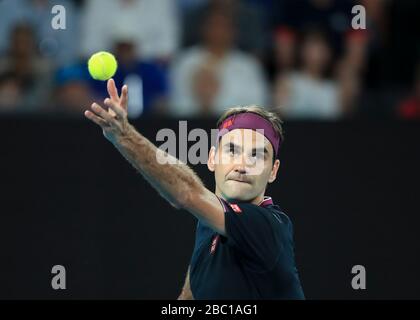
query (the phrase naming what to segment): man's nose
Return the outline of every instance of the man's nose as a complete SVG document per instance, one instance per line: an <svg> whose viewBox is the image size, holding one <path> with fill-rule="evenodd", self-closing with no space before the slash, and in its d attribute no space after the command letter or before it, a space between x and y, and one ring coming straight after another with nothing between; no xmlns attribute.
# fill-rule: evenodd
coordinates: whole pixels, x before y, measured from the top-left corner
<svg viewBox="0 0 420 320"><path fill-rule="evenodd" d="M236 172L240 174L247 174L247 170L248 171L245 165L241 164L242 165L238 165L235 169L235 173Z"/></svg>
<svg viewBox="0 0 420 320"><path fill-rule="evenodd" d="M250 166L251 168L253 165L252 158L249 157L244 153L238 157L235 161L236 164L235 171L242 174L248 174L250 170Z"/></svg>

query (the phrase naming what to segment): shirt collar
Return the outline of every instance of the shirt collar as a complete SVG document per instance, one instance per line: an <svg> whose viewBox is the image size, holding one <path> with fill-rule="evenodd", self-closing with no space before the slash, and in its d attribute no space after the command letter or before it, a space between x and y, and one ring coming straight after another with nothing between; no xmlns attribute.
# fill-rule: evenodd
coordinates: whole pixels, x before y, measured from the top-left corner
<svg viewBox="0 0 420 320"><path fill-rule="evenodd" d="M273 205L273 201L271 197L267 196L264 196L264 198L258 205L262 207L269 206L269 205Z"/></svg>
<svg viewBox="0 0 420 320"><path fill-rule="evenodd" d="M270 205L274 205L272 198L268 196L264 196L263 200L258 204L258 206L265 207ZM223 199L225 202L230 203L227 200L222 197L219 198Z"/></svg>

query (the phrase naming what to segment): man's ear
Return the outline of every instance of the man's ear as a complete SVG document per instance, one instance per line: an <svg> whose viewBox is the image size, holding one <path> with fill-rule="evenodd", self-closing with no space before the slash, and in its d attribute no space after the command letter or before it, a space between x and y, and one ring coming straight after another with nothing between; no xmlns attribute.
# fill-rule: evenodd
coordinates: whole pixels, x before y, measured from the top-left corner
<svg viewBox="0 0 420 320"><path fill-rule="evenodd" d="M278 159L276 159L273 165L268 182L271 183L275 181L279 167L280 167L280 160Z"/></svg>
<svg viewBox="0 0 420 320"><path fill-rule="evenodd" d="M210 149L207 164L207 166L210 171L213 172L215 171L215 162L216 150L215 146L212 146Z"/></svg>

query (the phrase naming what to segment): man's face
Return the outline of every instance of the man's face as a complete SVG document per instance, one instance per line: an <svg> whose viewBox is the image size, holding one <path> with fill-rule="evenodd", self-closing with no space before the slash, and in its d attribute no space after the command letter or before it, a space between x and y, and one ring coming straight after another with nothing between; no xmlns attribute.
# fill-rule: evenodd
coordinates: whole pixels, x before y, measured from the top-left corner
<svg viewBox="0 0 420 320"><path fill-rule="evenodd" d="M234 29L232 21L230 21L228 17L222 14L215 13L208 17L204 29L204 40L206 44L211 47L225 48L229 48L233 44L234 40Z"/></svg>
<svg viewBox="0 0 420 320"><path fill-rule="evenodd" d="M251 201L259 196L264 195L267 183L274 181L276 176L280 161L276 159L273 166L273 150L272 146L268 140L263 134L250 129L235 129L225 134L221 139L217 151L213 146L209 154L208 169L215 172L216 188L225 199L234 199L242 201Z"/></svg>
<svg viewBox="0 0 420 320"><path fill-rule="evenodd" d="M309 36L304 42L302 50L302 55L303 61L305 68L309 68L318 72L322 72L325 68L329 62L331 55L331 51L329 46L327 42L321 38L313 36Z"/></svg>

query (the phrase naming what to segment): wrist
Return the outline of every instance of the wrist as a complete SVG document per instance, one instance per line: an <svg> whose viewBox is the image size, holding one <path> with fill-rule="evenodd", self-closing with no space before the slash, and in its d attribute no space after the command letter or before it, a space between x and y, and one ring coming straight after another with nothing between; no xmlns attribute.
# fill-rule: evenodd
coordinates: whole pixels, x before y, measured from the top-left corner
<svg viewBox="0 0 420 320"><path fill-rule="evenodd" d="M114 144L117 145L121 145L125 143L123 142L126 142L132 134L133 130L135 130L134 127L131 126L131 124L127 123L126 127L118 134L115 137Z"/></svg>

